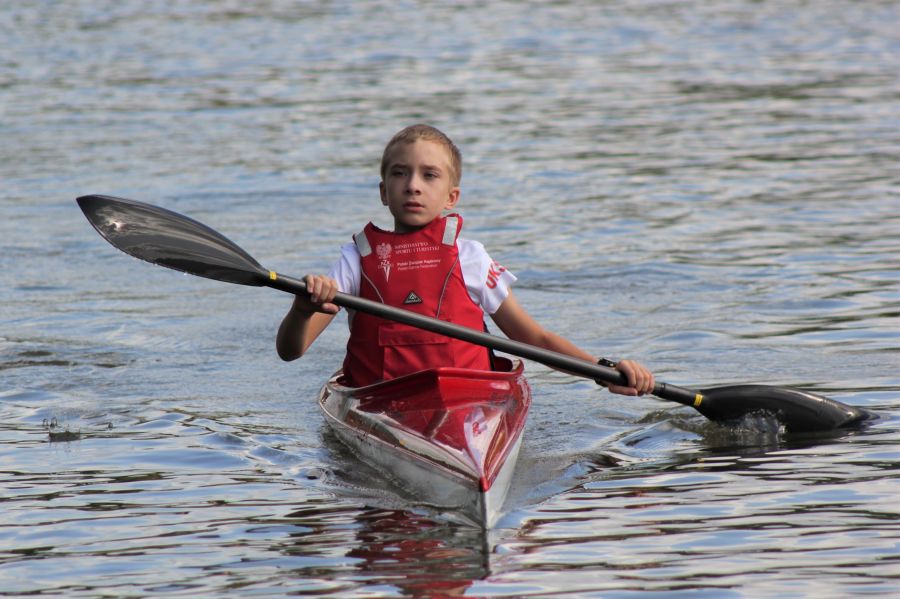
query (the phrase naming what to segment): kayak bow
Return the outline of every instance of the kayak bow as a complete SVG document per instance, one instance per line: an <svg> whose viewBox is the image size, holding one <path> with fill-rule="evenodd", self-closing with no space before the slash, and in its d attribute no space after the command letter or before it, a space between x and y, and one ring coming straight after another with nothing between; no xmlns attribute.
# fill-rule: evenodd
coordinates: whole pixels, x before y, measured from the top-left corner
<svg viewBox="0 0 900 599"><path fill-rule="evenodd" d="M322 388L318 401L329 425L341 441L363 461L371 465L417 500L432 507L452 510L478 526L490 529L499 517L511 482L531 401L531 394L521 361L497 358L498 371L480 371L444 367L426 370L359 388L344 386L340 370Z"/></svg>

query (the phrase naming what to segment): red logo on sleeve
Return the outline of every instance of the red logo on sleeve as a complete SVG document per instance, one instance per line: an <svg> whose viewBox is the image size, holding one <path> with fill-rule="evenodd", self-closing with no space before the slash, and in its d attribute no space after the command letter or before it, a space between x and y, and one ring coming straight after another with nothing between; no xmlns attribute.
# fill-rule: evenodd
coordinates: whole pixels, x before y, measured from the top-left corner
<svg viewBox="0 0 900 599"><path fill-rule="evenodd" d="M506 271L505 267L504 267L495 261L490 265L489 269L486 282L486 286L490 289L496 288L499 278L502 273Z"/></svg>

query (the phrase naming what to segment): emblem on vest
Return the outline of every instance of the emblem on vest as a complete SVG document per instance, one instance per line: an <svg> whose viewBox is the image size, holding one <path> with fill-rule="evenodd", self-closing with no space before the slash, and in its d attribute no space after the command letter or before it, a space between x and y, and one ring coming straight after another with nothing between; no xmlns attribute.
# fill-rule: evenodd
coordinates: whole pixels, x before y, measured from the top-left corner
<svg viewBox="0 0 900 599"><path fill-rule="evenodd" d="M410 291L403 303L406 305L419 304L423 303L423 301L414 291Z"/></svg>
<svg viewBox="0 0 900 599"><path fill-rule="evenodd" d="M379 259L379 266L383 271L385 276L385 280L388 280L391 268L390 258L392 251L391 245L387 243L382 243L376 246L376 253Z"/></svg>

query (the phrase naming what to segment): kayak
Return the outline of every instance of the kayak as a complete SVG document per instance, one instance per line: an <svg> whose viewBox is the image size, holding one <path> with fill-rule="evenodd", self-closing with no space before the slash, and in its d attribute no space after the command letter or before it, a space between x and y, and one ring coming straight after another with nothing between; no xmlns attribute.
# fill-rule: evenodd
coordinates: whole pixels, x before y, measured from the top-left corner
<svg viewBox="0 0 900 599"><path fill-rule="evenodd" d="M511 483L522 440L522 434L531 402L531 393L521 361L497 357L493 372L447 367L430 369L363 387L345 387L341 371L334 374L321 389L318 400L327 422L340 441L363 461L372 466L392 482L422 503L438 509L452 510L477 526L490 530L499 517Z"/></svg>

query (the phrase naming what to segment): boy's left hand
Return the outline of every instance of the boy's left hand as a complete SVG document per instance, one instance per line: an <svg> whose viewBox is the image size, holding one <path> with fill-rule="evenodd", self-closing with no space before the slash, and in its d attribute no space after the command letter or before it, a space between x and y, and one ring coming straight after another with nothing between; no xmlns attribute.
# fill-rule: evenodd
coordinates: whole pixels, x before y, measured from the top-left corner
<svg viewBox="0 0 900 599"><path fill-rule="evenodd" d="M628 386L612 385L607 386L610 392L628 396L639 396L647 393L651 393L655 385L655 379L653 373L641 364L630 360L621 360L616 364L616 369L627 376Z"/></svg>

